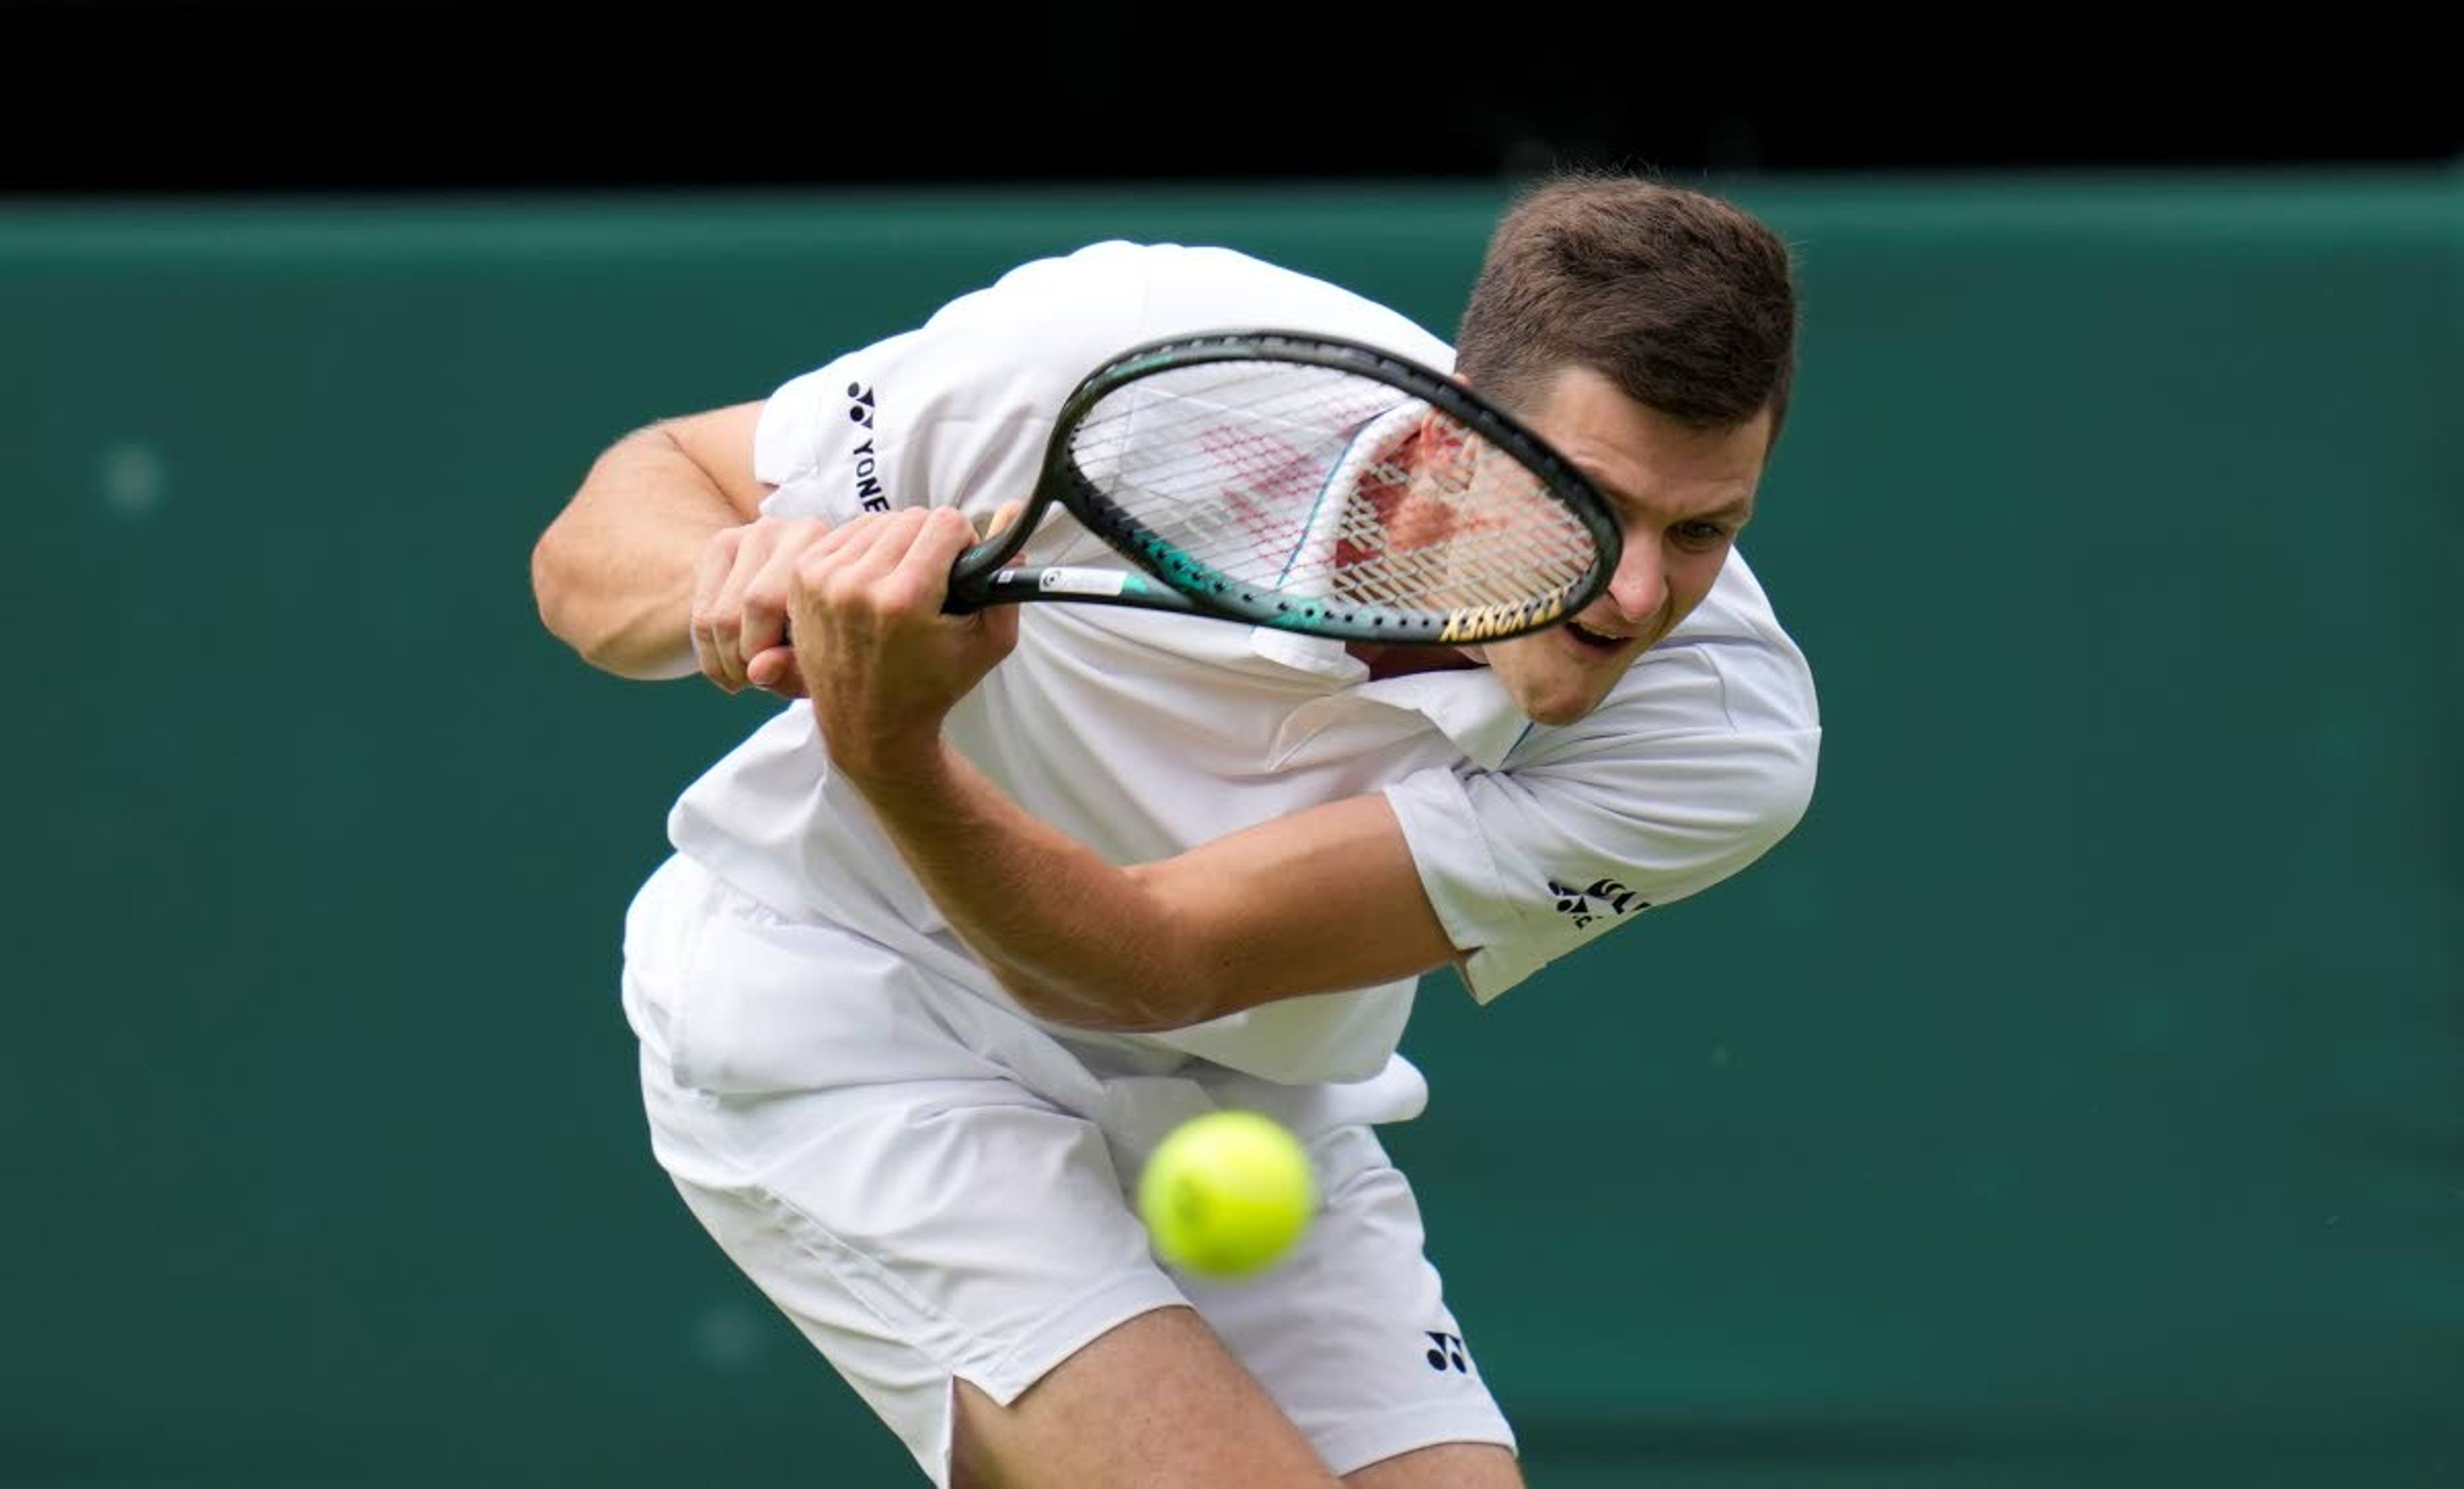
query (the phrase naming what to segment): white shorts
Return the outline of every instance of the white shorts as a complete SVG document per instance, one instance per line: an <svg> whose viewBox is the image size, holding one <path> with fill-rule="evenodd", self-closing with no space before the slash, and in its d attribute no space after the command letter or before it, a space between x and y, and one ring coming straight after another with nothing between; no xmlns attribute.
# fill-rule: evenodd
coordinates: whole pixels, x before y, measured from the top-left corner
<svg viewBox="0 0 2464 1489"><path fill-rule="evenodd" d="M653 1152L712 1236L899 1436L935 1484L948 1484L955 1378L1005 1404L1105 1330L1158 1306L1192 1304L1339 1475L1418 1447L1461 1440L1515 1446L1508 1425L1478 1374L1428 1258L1416 1200L1370 1125L1418 1115L1427 1092L1407 1062L1354 1087L1282 1088L1177 1055L1139 1066L1131 1052L1067 1044L994 1002L933 978L872 943L835 928L790 922L677 856L651 877L627 914L624 999L642 1050L641 1071ZM1145 1155L1178 1120L1220 1105L1270 1111L1303 1136L1319 1169L1323 1207L1299 1248L1273 1271L1243 1282L1211 1283L1173 1274L1155 1260L1130 1197Z"/></svg>

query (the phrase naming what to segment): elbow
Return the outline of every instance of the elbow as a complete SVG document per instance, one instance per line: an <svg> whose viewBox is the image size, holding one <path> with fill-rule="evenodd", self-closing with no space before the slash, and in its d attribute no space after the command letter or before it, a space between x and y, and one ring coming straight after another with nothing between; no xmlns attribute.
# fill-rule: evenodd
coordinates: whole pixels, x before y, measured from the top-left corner
<svg viewBox="0 0 2464 1489"><path fill-rule="evenodd" d="M552 526L535 544L530 555L530 583L535 610L541 627L590 667L618 677L649 678L679 676L691 669L690 658L671 666L648 664L628 648L626 633L609 628L609 611L603 605L592 605L570 538Z"/></svg>
<svg viewBox="0 0 2464 1489"><path fill-rule="evenodd" d="M1206 1022L1243 1006L1237 990L1237 961L1232 955L1212 953L1207 940L1155 902L1140 934L1112 941L1093 957L1070 957L1068 964L1031 967L1013 961L989 962L990 969L1017 1003L1041 1019L1098 1033L1156 1033ZM1133 878L1144 877L1139 869L1132 869Z"/></svg>
<svg viewBox="0 0 2464 1489"><path fill-rule="evenodd" d="M1739 834L1742 852L1737 868L1761 857L1797 830L1811 809L1817 776L1818 732L1808 732L1777 743L1748 797Z"/></svg>
<svg viewBox="0 0 2464 1489"><path fill-rule="evenodd" d="M1189 1027L1218 1016L1219 1001L1201 989L1160 983L1064 981L1022 973L1014 968L995 968L995 974L1013 1000L1037 1019L1092 1033L1156 1033Z"/></svg>
<svg viewBox="0 0 2464 1489"><path fill-rule="evenodd" d="M1774 842L1793 832L1811 810L1818 773L1819 730L1809 730L1800 736L1782 767L1774 771L1768 799L1767 814Z"/></svg>
<svg viewBox="0 0 2464 1489"><path fill-rule="evenodd" d="M1691 815L1660 818L1657 830L1676 829L1679 839L1691 845L1673 864L1686 894L1722 882L1759 861L1795 832L1810 811L1815 791L1817 735L1811 733L1766 736L1757 749L1731 761L1715 797Z"/></svg>
<svg viewBox="0 0 2464 1489"><path fill-rule="evenodd" d="M580 631L563 552L564 544L560 525L552 524L534 544L529 560L530 584L535 610L542 628L588 660L595 660L591 639Z"/></svg>

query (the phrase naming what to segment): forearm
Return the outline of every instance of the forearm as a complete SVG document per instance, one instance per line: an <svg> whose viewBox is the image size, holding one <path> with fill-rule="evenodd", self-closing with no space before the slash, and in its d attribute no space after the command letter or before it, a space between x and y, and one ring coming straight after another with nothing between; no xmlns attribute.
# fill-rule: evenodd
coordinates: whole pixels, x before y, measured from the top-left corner
<svg viewBox="0 0 2464 1489"><path fill-rule="evenodd" d="M1157 860L1124 867L1023 809L960 755L940 732L949 711L1016 647L1018 609L1000 605L958 617L940 611L949 567L978 535L951 509L937 507L857 520L797 552L790 589L797 665L834 770L856 791L952 928L1025 1008L1053 1021L1104 1030L1180 1028L1284 998L1371 987L1445 965L1457 952L1422 889L1418 865L1393 809L1379 792L1364 792L1256 823Z"/></svg>
<svg viewBox="0 0 2464 1489"><path fill-rule="evenodd" d="M1176 922L1172 908L1136 869L1124 869L1023 811L946 744L936 743L893 774L875 773L857 783L888 835L956 931L1020 1002L1041 1016L1084 1027L1127 1030L1177 1028L1214 1016L1223 980L1199 939Z"/></svg>
<svg viewBox="0 0 2464 1489"><path fill-rule="evenodd" d="M696 562L713 534L747 520L705 470L659 428L629 434L599 456L573 500L536 544L531 560L534 592L543 625L592 664L619 676L641 678L683 677L696 670L689 628Z"/></svg>

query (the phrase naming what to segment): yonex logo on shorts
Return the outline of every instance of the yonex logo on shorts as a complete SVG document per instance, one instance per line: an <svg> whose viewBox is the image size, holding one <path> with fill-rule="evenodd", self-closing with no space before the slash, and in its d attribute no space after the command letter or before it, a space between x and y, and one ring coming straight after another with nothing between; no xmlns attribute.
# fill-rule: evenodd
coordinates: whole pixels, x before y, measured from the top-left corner
<svg viewBox="0 0 2464 1489"><path fill-rule="evenodd" d="M1600 878L1582 888L1574 888L1552 878L1547 881L1549 890L1555 899L1555 908L1570 917L1577 928L1585 927L1603 915L1612 914L1620 917L1633 911L1650 908L1650 902L1640 900L1635 892L1614 879Z"/></svg>
<svg viewBox="0 0 2464 1489"><path fill-rule="evenodd" d="M860 383L851 383L846 391L849 402L847 413L851 423L867 433L867 436L853 451L855 465L855 495L859 505L868 512L887 511L889 503L878 477L878 463L869 432L873 429L876 411L875 395L871 389Z"/></svg>

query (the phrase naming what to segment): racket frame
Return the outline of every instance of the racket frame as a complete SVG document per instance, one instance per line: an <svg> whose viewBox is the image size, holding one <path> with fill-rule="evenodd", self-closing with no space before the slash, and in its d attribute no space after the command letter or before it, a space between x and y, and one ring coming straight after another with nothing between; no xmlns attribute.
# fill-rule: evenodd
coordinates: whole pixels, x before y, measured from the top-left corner
<svg viewBox="0 0 2464 1489"><path fill-rule="evenodd" d="M1245 622L1340 640L1409 645L1453 645L1504 639L1556 624L1585 608L1610 582L1622 548L1617 521L1595 485L1537 434L1466 386L1398 355L1364 344L1316 333L1259 328L1180 335L1133 345L1100 365L1075 387L1057 416L1029 503L1010 527L962 553L953 566L948 611L960 613L989 605L1052 600L1118 605ZM1563 592L1527 602L1471 606L1421 616L1378 606L1300 598L1240 583L1191 558L1112 503L1078 468L1069 453L1072 436L1088 412L1117 389L1158 372L1206 364L1247 361L1301 364L1368 377L1435 408L1526 465L1586 530L1597 550L1595 565ZM1135 567L1127 570L1068 566L1017 567L1010 564L1056 501Z"/></svg>

